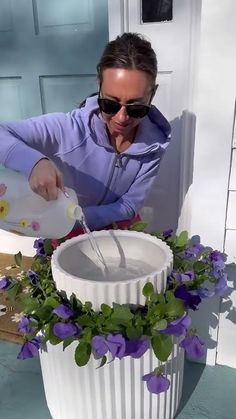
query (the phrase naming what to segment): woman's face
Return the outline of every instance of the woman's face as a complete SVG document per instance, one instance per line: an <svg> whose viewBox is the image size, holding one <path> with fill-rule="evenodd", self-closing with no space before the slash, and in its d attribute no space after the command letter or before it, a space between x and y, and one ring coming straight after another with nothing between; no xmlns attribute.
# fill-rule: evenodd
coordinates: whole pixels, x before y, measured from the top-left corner
<svg viewBox="0 0 236 419"><path fill-rule="evenodd" d="M152 93L152 89L151 78L146 72L134 69L109 68L103 71L103 79L100 88L100 97L116 101L123 105L128 104L149 104ZM120 110L115 114L107 114L102 111L102 115L105 122L111 135L117 135L119 134L125 137L130 137L134 133L136 128L142 119L143 118L135 118L131 117L127 114L125 106L122 106Z"/></svg>

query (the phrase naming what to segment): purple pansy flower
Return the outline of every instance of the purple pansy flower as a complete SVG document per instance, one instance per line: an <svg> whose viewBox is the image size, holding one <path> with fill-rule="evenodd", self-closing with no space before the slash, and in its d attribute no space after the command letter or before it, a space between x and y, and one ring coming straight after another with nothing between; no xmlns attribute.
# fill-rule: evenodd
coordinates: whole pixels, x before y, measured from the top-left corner
<svg viewBox="0 0 236 419"><path fill-rule="evenodd" d="M142 377L142 380L147 382L147 387L149 391L149 392L157 394L167 391L170 385L170 382L163 374L159 373L152 372L152 373L147 374Z"/></svg>
<svg viewBox="0 0 236 419"><path fill-rule="evenodd" d="M192 310L196 310L201 301L201 299L199 295L192 294L192 293L188 291L187 286L184 284L178 287L177 287L174 293L175 297L178 298L182 299L186 308L191 308Z"/></svg>
<svg viewBox="0 0 236 419"><path fill-rule="evenodd" d="M82 331L82 327L81 326L77 324L67 323L57 322L53 327L53 331L54 335L60 338L60 339L64 339L72 336L79 337Z"/></svg>
<svg viewBox="0 0 236 419"><path fill-rule="evenodd" d="M126 340L125 344L126 342L125 352L124 356L130 356L134 358L139 358L143 356L145 352L149 349L150 345L149 340L147 339L132 339L130 340Z"/></svg>
<svg viewBox="0 0 236 419"><path fill-rule="evenodd" d="M203 245L199 243L200 244L194 244L189 248L184 251L184 256L187 258L194 258L198 256L204 250L204 246Z"/></svg>
<svg viewBox="0 0 236 419"><path fill-rule="evenodd" d="M212 262L214 267L220 269L224 269L226 259L226 255L219 251L215 250L211 252L209 257L211 262Z"/></svg>
<svg viewBox="0 0 236 419"><path fill-rule="evenodd" d="M97 335L92 338L92 347L95 352L101 357L102 357L107 353L108 349L106 342L106 338L103 336L101 336Z"/></svg>
<svg viewBox="0 0 236 419"><path fill-rule="evenodd" d="M36 250L36 255L42 257L46 257L47 255L46 251L45 253L44 244L44 240L40 238L41 239L36 239L33 246Z"/></svg>
<svg viewBox="0 0 236 419"><path fill-rule="evenodd" d="M196 335L187 335L180 343L180 347L184 348L188 355L192 358L198 358L202 357L205 353L205 343Z"/></svg>
<svg viewBox="0 0 236 419"><path fill-rule="evenodd" d="M116 334L116 335L109 334L106 339L107 346L113 357L117 357L120 359L124 356L125 350L125 341L124 337L120 334Z"/></svg>
<svg viewBox="0 0 236 419"><path fill-rule="evenodd" d="M53 311L53 313L54 313L59 316L59 317L63 319L67 319L73 316L74 315L74 311L69 307L63 304L59 304Z"/></svg>
<svg viewBox="0 0 236 419"><path fill-rule="evenodd" d="M180 282L186 282L194 280L194 277L195 275L193 271L189 271L182 273L173 271L173 273L172 274L175 279Z"/></svg>
<svg viewBox="0 0 236 419"><path fill-rule="evenodd" d="M211 283L209 283L209 287L208 288L204 287L205 288L201 287L200 288L196 290L197 295L198 295L202 298L207 298L212 297L215 295L219 296L223 296L227 290L228 289L227 282L227 276L224 272L219 278L216 284L214 285Z"/></svg>
<svg viewBox="0 0 236 419"><path fill-rule="evenodd" d="M164 230L163 235L164 239L166 240L172 236L173 230L174 229L169 229L165 231Z"/></svg>
<svg viewBox="0 0 236 419"><path fill-rule="evenodd" d="M111 352L111 353L113 357L118 357L120 360L125 354L125 340L121 334L118 334L114 335L110 334L106 337L100 336L94 336L92 339L92 346L94 351L101 357L105 355L108 351Z"/></svg>
<svg viewBox="0 0 236 419"><path fill-rule="evenodd" d="M18 328L18 331L22 333L29 333L30 331L30 321L28 317L27 316L23 316L20 321Z"/></svg>
<svg viewBox="0 0 236 419"><path fill-rule="evenodd" d="M36 337L30 341L25 342L21 348L21 349L17 357L17 358L22 360L30 358L32 358L37 355L41 344L41 337Z"/></svg>
<svg viewBox="0 0 236 419"><path fill-rule="evenodd" d="M169 335L173 335L178 336L184 335L185 337L187 329L191 326L191 317L187 315L185 315L180 318L170 322L167 327L167 328L162 331L162 333Z"/></svg>
<svg viewBox="0 0 236 419"><path fill-rule="evenodd" d="M225 274L223 274L219 279L216 285L215 286L215 295L219 296L223 296L227 290L228 289L227 282L227 275Z"/></svg>
<svg viewBox="0 0 236 419"><path fill-rule="evenodd" d="M4 276L4 278L3 276L1 280L0 278L0 290L6 290L11 284L11 278L6 276Z"/></svg>
<svg viewBox="0 0 236 419"><path fill-rule="evenodd" d="M37 285L37 284L39 280L38 274L32 270L28 270L27 273L28 278L29 278L32 285Z"/></svg>

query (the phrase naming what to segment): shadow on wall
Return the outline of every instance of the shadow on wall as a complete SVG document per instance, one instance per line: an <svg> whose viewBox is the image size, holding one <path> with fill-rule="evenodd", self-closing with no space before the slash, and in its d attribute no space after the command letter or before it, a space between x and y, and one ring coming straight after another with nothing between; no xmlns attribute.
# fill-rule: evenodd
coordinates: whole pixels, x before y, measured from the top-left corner
<svg viewBox="0 0 236 419"><path fill-rule="evenodd" d="M236 324L236 308L231 298L231 294L235 291L236 287L236 264L232 263L233 264L226 265L226 271L228 278L228 290L222 299L219 297L215 297L208 299L202 301L201 305L199 310L195 312L191 312L192 325L197 327L198 331L201 327L200 336L204 341L208 349L213 349L217 347L218 342L212 338L210 334L212 330L216 330L219 325L219 313L224 313L226 319L230 320L234 324ZM200 359L199 362L206 362L206 356Z"/></svg>
<svg viewBox="0 0 236 419"><path fill-rule="evenodd" d="M236 308L231 298L231 294L236 290L236 264L234 263L230 263L232 264L227 265L227 270L226 270L228 278L228 292L227 292L222 300L220 307L220 313L228 313L224 316L233 323L236 324Z"/></svg>
<svg viewBox="0 0 236 419"><path fill-rule="evenodd" d="M193 166L195 135L196 116L188 111L183 111L181 116L171 121L172 137L170 144L165 154L161 163L158 175L148 196L144 207L141 212L141 216L144 221L148 223L148 232L161 231L171 228L175 231L178 225L178 221L185 197L192 182L193 176Z"/></svg>

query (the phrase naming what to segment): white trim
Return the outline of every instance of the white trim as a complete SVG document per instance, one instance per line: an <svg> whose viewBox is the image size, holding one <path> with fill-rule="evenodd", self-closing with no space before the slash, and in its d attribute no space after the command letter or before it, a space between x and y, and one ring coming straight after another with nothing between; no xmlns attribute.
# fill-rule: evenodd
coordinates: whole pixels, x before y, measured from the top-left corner
<svg viewBox="0 0 236 419"><path fill-rule="evenodd" d="M111 40L113 39L124 32L128 32L129 30L129 0L108 0L108 19L109 35L109 39Z"/></svg>

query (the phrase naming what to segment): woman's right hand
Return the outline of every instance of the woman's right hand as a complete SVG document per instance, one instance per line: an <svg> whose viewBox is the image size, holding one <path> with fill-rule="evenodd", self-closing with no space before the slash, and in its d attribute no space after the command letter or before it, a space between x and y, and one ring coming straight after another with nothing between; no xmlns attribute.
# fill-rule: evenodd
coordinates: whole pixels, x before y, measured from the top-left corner
<svg viewBox="0 0 236 419"><path fill-rule="evenodd" d="M58 196L58 188L64 190L63 176L57 167L52 161L45 158L38 161L38 162L34 167L29 178L29 182L30 186L33 191L41 196L48 201L52 200L56 200Z"/></svg>

